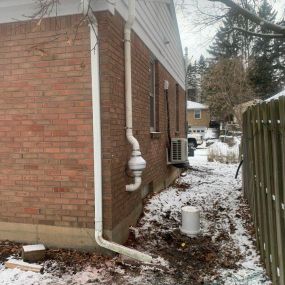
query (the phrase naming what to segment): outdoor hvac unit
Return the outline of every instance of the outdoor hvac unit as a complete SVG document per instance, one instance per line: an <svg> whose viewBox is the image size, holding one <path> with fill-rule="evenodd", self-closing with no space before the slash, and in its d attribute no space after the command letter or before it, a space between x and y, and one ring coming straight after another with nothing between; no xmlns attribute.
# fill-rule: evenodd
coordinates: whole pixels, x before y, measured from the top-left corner
<svg viewBox="0 0 285 285"><path fill-rule="evenodd" d="M170 160L172 164L179 164L183 163L188 162L188 142L186 138L172 138L171 141L171 149L170 156L171 154Z"/></svg>

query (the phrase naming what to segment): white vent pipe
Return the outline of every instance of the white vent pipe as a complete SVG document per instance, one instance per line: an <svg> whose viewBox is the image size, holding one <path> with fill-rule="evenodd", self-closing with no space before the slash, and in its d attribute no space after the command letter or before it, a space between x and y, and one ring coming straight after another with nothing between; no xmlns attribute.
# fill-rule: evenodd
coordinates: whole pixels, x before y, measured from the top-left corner
<svg viewBox="0 0 285 285"><path fill-rule="evenodd" d="M193 237L197 236L200 232L200 210L195 207L190 206L186 206L182 208L182 226L180 227L180 231L185 234L191 237Z"/></svg>
<svg viewBox="0 0 285 285"><path fill-rule="evenodd" d="M91 58L92 95L93 126L93 142L94 164L94 183L95 205L95 239L98 245L102 247L138 260L144 262L152 262L152 257L148 255L113 242L103 239L103 215L102 171L101 135L100 91L99 50L97 37L98 33L98 25L97 20L90 7L90 0L81 0L84 15L88 16L90 23Z"/></svg>
<svg viewBox="0 0 285 285"><path fill-rule="evenodd" d="M138 140L134 137L133 133L132 110L132 88L131 65L131 29L134 22L135 16L135 0L128 0L128 17L127 21L125 25L124 33L125 63L125 95L126 117L126 136L129 142L132 146L132 152L131 157L128 163L129 169L132 170L134 177L134 183L132 184L126 185L126 191L134 191L138 189L141 185L142 180L141 177L142 173L146 166L146 161L142 157Z"/></svg>

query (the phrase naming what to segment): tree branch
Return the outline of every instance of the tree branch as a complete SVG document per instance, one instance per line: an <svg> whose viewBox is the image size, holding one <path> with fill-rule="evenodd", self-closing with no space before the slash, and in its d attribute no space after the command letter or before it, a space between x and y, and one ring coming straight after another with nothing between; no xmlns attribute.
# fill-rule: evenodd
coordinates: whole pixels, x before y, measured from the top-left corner
<svg viewBox="0 0 285 285"><path fill-rule="evenodd" d="M270 30L278 34L284 34L285 36L285 26L280 26L282 25L275 24L262 18L250 11L245 8L242 7L236 3L232 0L209 0L207 1L214 2L218 2L222 3L233 10L242 15L253 22L259 25L263 28Z"/></svg>
<svg viewBox="0 0 285 285"><path fill-rule="evenodd" d="M262 38L273 39L278 38L285 39L285 34L274 34L260 33L249 31L239 27L233 27L233 28L229 30L224 32L224 34L227 34L233 32L234 30L239 31L243 33L248 35Z"/></svg>

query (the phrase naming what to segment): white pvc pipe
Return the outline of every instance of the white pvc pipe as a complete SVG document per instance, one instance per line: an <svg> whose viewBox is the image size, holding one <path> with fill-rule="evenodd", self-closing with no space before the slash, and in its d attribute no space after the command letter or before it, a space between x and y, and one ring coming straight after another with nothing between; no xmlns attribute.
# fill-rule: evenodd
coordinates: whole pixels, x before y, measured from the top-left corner
<svg viewBox="0 0 285 285"><path fill-rule="evenodd" d="M132 153L131 158L128 164L134 175L134 181L132 184L126 185L126 191L134 191L138 189L141 185L141 178L139 179L137 178L141 177L142 173L146 166L146 162L142 157L138 140L134 137L133 133L132 110L132 88L131 65L131 29L135 19L135 0L128 0L128 18L124 30L124 41L125 63L125 92L126 120L126 136L129 142L132 146Z"/></svg>
<svg viewBox="0 0 285 285"><path fill-rule="evenodd" d="M191 237L193 237L197 236L200 232L200 210L195 207L190 206L186 206L182 208L182 225L180 228L181 232Z"/></svg>
<svg viewBox="0 0 285 285"><path fill-rule="evenodd" d="M126 188L127 186L127 191L130 191L131 192L136 190L141 186L142 180L141 176L135 176L134 179L134 183L132 184L127 185Z"/></svg>
<svg viewBox="0 0 285 285"><path fill-rule="evenodd" d="M92 101L93 123L93 139L94 171L94 184L95 206L95 239L98 245L113 251L144 262L152 262L152 257L148 255L113 242L108 241L103 238L103 208L102 177L102 164L101 141L101 119L100 94L99 48L97 38L98 32L98 25L97 20L93 13L89 8L90 0L81 0L84 14L88 15L90 22L91 20L90 27L91 55L91 66L92 88Z"/></svg>

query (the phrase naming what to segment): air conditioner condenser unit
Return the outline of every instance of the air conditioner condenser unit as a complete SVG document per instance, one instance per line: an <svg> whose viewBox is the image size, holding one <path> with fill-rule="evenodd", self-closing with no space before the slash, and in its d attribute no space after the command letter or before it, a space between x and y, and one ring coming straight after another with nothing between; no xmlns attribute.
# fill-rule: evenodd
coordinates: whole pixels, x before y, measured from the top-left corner
<svg viewBox="0 0 285 285"><path fill-rule="evenodd" d="M171 164L188 164L188 142L186 138L172 138L171 141L170 160Z"/></svg>

